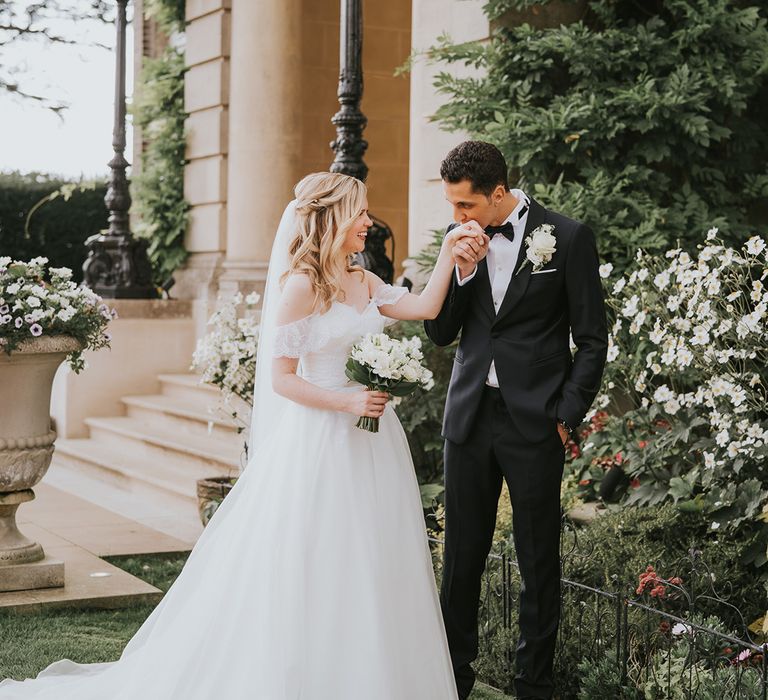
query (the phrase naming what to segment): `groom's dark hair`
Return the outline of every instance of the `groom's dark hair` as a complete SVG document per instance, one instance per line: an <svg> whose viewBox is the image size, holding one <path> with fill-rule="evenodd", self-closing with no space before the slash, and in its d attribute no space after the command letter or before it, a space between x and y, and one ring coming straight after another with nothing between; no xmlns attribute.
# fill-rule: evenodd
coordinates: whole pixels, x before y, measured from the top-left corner
<svg viewBox="0 0 768 700"><path fill-rule="evenodd" d="M474 192L481 193L488 197L498 185L502 185L508 190L508 172L506 162L501 152L493 144L481 141L465 141L452 149L441 163L440 172L442 180L451 183L457 183L463 180L470 180Z"/></svg>

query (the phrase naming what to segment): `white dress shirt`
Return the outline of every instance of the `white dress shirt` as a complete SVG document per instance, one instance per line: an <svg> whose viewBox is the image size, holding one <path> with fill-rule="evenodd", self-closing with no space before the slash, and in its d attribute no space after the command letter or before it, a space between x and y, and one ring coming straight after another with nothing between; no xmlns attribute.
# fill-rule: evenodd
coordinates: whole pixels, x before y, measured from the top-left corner
<svg viewBox="0 0 768 700"><path fill-rule="evenodd" d="M486 260L495 312L498 312L513 274L522 242L529 209L529 198L521 189L511 189L510 193L518 199L517 205L503 223L512 223L514 227L514 240L510 241L507 237L500 233L495 234L490 241ZM494 362L492 359L486 381L487 385L498 388L499 384ZM462 286L474 278L477 272L477 265L470 275L462 279L456 265L456 276L458 284Z"/></svg>

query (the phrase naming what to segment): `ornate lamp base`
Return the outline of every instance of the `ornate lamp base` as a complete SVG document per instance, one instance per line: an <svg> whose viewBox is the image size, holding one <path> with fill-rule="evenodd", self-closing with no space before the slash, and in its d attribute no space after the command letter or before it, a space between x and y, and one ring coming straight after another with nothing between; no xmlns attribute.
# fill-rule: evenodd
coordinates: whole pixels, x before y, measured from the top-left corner
<svg viewBox="0 0 768 700"><path fill-rule="evenodd" d="M147 240L106 234L97 234L88 238L85 243L88 253L88 257L83 265L84 281L94 292L105 298L158 298L158 293L152 282L152 271L147 254Z"/></svg>

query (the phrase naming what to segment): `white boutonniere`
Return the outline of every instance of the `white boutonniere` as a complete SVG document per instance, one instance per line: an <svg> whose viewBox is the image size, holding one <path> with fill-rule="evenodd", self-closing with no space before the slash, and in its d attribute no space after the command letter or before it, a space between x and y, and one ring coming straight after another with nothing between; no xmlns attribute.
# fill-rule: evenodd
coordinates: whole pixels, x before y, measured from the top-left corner
<svg viewBox="0 0 768 700"><path fill-rule="evenodd" d="M556 239L553 233L555 226L550 224L543 224L533 230L525 240L526 248L526 257L521 264L515 274L517 275L529 262L533 267L533 272L539 271L542 267L550 261L556 249Z"/></svg>

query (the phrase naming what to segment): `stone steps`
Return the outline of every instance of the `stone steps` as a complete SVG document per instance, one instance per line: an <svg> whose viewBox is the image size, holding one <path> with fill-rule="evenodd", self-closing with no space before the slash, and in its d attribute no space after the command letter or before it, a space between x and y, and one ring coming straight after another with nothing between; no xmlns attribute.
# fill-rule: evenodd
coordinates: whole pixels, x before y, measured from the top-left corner
<svg viewBox="0 0 768 700"><path fill-rule="evenodd" d="M217 436L197 435L193 433L180 433L161 425L127 416L106 418L89 418L85 421L88 426L91 440L109 445L113 449L126 450L150 465L156 463L175 466L182 471L197 471L197 467L207 468L212 475L219 473L225 474L239 469L239 437L233 434L231 441Z"/></svg>
<svg viewBox="0 0 768 700"><path fill-rule="evenodd" d="M211 412L219 403L219 391L214 387L199 384L197 375L167 375L158 376L161 394L126 396L121 399L126 416L86 418L89 438L57 439L53 460L46 481L57 487L142 522L168 523L170 529L156 528L177 535L181 526L184 533L192 532L197 515L196 481L200 478L220 476L236 476L240 471L244 440L230 418Z"/></svg>
<svg viewBox="0 0 768 700"><path fill-rule="evenodd" d="M180 434L211 435L227 439L236 433L237 427L234 422L209 404L196 400L161 394L155 395L139 395L122 397L121 402L125 405L127 416L157 425L161 425L177 430Z"/></svg>

